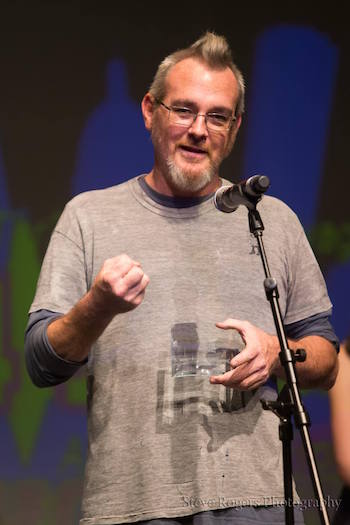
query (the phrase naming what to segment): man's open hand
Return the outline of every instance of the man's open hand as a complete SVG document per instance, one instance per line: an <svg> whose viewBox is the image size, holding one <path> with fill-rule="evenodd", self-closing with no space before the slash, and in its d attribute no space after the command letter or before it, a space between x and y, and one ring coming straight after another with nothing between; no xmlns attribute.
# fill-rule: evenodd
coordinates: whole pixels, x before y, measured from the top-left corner
<svg viewBox="0 0 350 525"><path fill-rule="evenodd" d="M252 390L264 384L273 372L274 367L279 363L279 346L277 337L270 335L248 322L234 319L227 319L227 321L216 323L216 326L222 329L234 329L238 331L246 345L244 349L230 361L231 370L219 376L213 376L209 379L212 384L221 384L225 386L242 390Z"/></svg>

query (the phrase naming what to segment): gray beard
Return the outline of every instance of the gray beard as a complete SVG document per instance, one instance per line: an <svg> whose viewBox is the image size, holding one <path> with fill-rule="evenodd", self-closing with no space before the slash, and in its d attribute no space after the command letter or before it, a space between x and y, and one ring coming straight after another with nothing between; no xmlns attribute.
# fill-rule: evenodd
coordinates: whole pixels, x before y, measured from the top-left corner
<svg viewBox="0 0 350 525"><path fill-rule="evenodd" d="M216 170L215 166L212 165L199 175L192 176L190 172L183 170L176 165L172 159L167 159L167 165L168 169L166 174L163 174L171 187L185 193L195 193L200 191L206 187L213 180Z"/></svg>
<svg viewBox="0 0 350 525"><path fill-rule="evenodd" d="M176 165L173 159L167 158L163 165L163 175L170 187L181 193L195 193L200 191L206 187L211 182L215 176L218 166L211 163L211 165L199 175L193 175L190 170L183 170ZM152 126L151 135L152 141L155 149L162 144L162 139L155 121L153 128Z"/></svg>

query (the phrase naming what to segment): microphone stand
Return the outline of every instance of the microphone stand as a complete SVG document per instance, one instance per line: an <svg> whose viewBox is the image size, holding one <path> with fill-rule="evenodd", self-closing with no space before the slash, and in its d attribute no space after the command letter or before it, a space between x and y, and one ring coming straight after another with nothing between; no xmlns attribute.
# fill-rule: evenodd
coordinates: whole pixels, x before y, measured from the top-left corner
<svg viewBox="0 0 350 525"><path fill-rule="evenodd" d="M271 307L280 346L279 358L285 372L286 384L281 391L276 401L261 400L262 405L265 410L271 410L280 418L279 437L283 445L283 461L286 525L294 525L293 493L292 486L292 479L291 442L293 438L293 427L290 419L293 414L295 423L300 432L308 464L319 511L321 525L329 525L329 520L309 434L310 418L302 403L296 376L295 363L305 361L307 353L302 349L294 350L289 349L278 300L279 296L276 280L271 275L263 242L263 234L264 226L256 206L261 198L260 194L256 197L245 195L244 200L239 203L247 206L250 231L258 241L259 251L265 274L264 286L266 295Z"/></svg>

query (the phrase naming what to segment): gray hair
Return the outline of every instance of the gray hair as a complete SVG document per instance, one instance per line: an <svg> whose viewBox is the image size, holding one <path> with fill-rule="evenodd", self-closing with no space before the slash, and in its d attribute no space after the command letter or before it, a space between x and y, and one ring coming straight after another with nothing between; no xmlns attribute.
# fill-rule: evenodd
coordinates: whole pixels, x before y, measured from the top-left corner
<svg viewBox="0 0 350 525"><path fill-rule="evenodd" d="M223 69L227 67L231 69L236 79L238 86L238 97L236 111L236 116L240 116L244 111L244 101L245 85L243 75L233 61L230 47L225 37L216 34L208 31L189 47L177 51L169 55L160 63L151 85L149 91L156 99L161 100L165 97L165 81L170 69L179 62L188 58L193 58L202 61L214 69Z"/></svg>

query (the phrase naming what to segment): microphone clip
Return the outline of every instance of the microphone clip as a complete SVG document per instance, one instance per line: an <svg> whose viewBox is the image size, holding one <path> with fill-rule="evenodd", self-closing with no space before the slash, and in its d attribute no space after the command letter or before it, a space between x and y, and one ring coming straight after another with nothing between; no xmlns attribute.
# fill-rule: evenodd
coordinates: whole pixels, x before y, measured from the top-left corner
<svg viewBox="0 0 350 525"><path fill-rule="evenodd" d="M250 210L255 210L257 204L261 199L263 194L270 187L270 182L268 177L261 175L256 175L246 180L230 186L223 186L216 191L214 198L214 203L217 209L226 213L230 213L236 210L241 205L245 205Z"/></svg>

